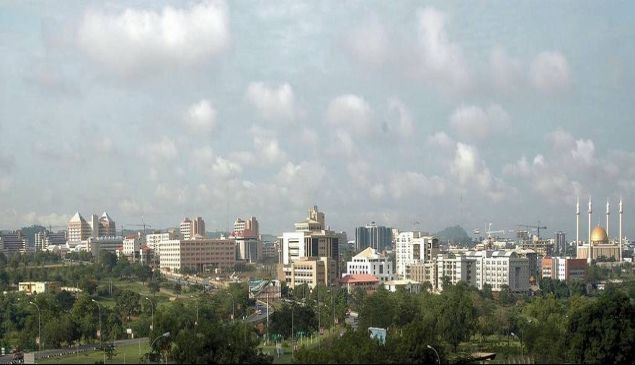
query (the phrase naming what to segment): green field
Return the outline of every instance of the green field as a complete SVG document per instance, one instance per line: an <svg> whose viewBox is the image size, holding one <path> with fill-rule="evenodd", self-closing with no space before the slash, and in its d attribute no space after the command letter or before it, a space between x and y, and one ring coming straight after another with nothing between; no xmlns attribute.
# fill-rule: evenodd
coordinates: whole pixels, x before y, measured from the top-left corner
<svg viewBox="0 0 635 365"><path fill-rule="evenodd" d="M113 364L139 364L142 356L150 350L149 343L141 343L140 349L138 344L124 346L116 348L117 355L110 360L106 359L106 364L110 363ZM72 355L68 356L51 358L46 360L38 360L37 363L46 364L93 364L99 361L104 361L104 353L101 351L95 351L93 352L88 352L77 355Z"/></svg>

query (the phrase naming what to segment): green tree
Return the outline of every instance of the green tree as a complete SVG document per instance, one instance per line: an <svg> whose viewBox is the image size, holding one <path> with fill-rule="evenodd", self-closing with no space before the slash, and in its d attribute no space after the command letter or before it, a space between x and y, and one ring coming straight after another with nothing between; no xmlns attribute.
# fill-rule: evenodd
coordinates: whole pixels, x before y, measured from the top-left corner
<svg viewBox="0 0 635 365"><path fill-rule="evenodd" d="M566 345L568 349L568 360L579 363L626 364L633 364L633 345L635 341L635 328L633 322L635 318L635 306L623 292L609 288L596 301L588 303L576 309L571 313L567 327L566 340Z"/></svg>
<svg viewBox="0 0 635 365"><path fill-rule="evenodd" d="M455 352L456 352L459 343L470 338L476 327L476 314L467 284L460 282L459 284L452 286L448 289L445 289L441 297L441 304L438 325L437 329L448 343L451 344Z"/></svg>
<svg viewBox="0 0 635 365"><path fill-rule="evenodd" d="M131 316L139 313L140 308L139 303L141 296L137 293L130 290L124 290L116 297L116 301L115 308L118 310L122 317L129 321Z"/></svg>

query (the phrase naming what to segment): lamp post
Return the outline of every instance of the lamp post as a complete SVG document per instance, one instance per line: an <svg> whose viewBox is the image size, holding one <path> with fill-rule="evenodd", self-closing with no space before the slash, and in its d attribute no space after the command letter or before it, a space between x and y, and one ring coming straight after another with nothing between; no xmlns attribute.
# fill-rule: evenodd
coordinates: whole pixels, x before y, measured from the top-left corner
<svg viewBox="0 0 635 365"><path fill-rule="evenodd" d="M155 330L154 329L154 322L153 309L154 305L152 301L147 297L144 298L149 301L151 305L151 331Z"/></svg>
<svg viewBox="0 0 635 365"><path fill-rule="evenodd" d="M99 325L99 332L100 344L103 348L103 331L101 317L101 307L99 303L94 299L92 299L92 302L96 303L98 307Z"/></svg>
<svg viewBox="0 0 635 365"><path fill-rule="evenodd" d="M38 305L32 301L30 301L29 304L31 304L35 306L38 312L38 351L41 351L42 349L41 327L41 313L40 309Z"/></svg>
<svg viewBox="0 0 635 365"><path fill-rule="evenodd" d="M523 344L522 337L522 332L520 333L521 335L520 339L514 332L511 332L511 335L519 339L520 340L521 350L521 358L524 358Z"/></svg>
<svg viewBox="0 0 635 365"><path fill-rule="evenodd" d="M156 338L151 344L150 348L153 349L153 346L157 340L161 338L166 338L171 336L170 332L166 332ZM167 356L165 359L165 363L167 364Z"/></svg>
<svg viewBox="0 0 635 365"><path fill-rule="evenodd" d="M437 363L440 365L440 358L436 349L430 345L426 345L427 348L433 350L437 358Z"/></svg>
<svg viewBox="0 0 635 365"><path fill-rule="evenodd" d="M228 293L230 296L232 300L232 322L234 321L235 317L235 301L234 297L232 293L228 291Z"/></svg>

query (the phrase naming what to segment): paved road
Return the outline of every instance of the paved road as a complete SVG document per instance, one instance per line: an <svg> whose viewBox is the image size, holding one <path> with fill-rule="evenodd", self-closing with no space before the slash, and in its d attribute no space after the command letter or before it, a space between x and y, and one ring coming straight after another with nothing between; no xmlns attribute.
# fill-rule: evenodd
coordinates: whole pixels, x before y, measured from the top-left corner
<svg viewBox="0 0 635 365"><path fill-rule="evenodd" d="M69 348L63 349L58 349L46 350L35 352L35 360L37 360L54 357L63 356L92 351L96 350L99 344L88 344L78 347ZM149 338L137 338L139 339L124 340L114 341L114 345L117 347L119 346L132 345L140 343L147 343ZM0 364L10 364L12 360L12 355L8 355L6 356L0 357Z"/></svg>
<svg viewBox="0 0 635 365"><path fill-rule="evenodd" d="M244 320L245 322L250 323L256 323L265 320L267 316L267 309L266 311L267 306L266 302L258 301L257 300L257 304L263 305L264 309L263 311L262 309L262 314L255 314L248 317ZM275 311L275 309L273 306L269 305L269 309L268 313L270 317Z"/></svg>

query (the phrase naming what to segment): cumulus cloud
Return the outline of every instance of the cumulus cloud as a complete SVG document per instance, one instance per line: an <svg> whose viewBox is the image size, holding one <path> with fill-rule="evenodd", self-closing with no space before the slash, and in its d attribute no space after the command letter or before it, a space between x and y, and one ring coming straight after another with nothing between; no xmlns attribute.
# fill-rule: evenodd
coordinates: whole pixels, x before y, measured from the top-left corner
<svg viewBox="0 0 635 365"><path fill-rule="evenodd" d="M389 111L391 112L391 116L395 116L397 121L393 123L398 135L402 138L410 138L414 137L414 133L415 127L413 119L409 111L405 105L402 101L396 98L391 98L389 101Z"/></svg>
<svg viewBox="0 0 635 365"><path fill-rule="evenodd" d="M510 56L502 47L496 46L490 53L489 64L494 86L497 90L508 93L518 91L520 84L526 84L526 77L523 65L520 60Z"/></svg>
<svg viewBox="0 0 635 365"><path fill-rule="evenodd" d="M550 52L546 51L537 55L534 59L531 65L530 78L533 86L538 90L547 94L553 94L564 90L568 88L570 81L570 73L568 61L560 52Z"/></svg>
<svg viewBox="0 0 635 365"><path fill-rule="evenodd" d="M476 190L485 194L491 199L495 201L500 201L513 190L507 186L501 179L492 175L484 160L480 159L477 148L460 142L456 146L455 155L450 168L451 173L457 178L459 182L464 188L469 189L476 188Z"/></svg>
<svg viewBox="0 0 635 365"><path fill-rule="evenodd" d="M267 85L261 82L251 82L247 89L246 96L248 100L258 111L263 119L276 122L292 121L297 115L294 92L290 84L286 83L276 86Z"/></svg>
<svg viewBox="0 0 635 365"><path fill-rule="evenodd" d="M428 144L435 147L439 147L443 149L451 149L456 146L456 142L443 131L440 131L428 136L427 141Z"/></svg>
<svg viewBox="0 0 635 365"><path fill-rule="evenodd" d="M198 134L201 133L209 133L214 129L216 125L217 111L211 104L209 100L204 99L191 105L186 112L186 116L184 121L190 132Z"/></svg>
<svg viewBox="0 0 635 365"><path fill-rule="evenodd" d="M356 95L350 94L341 95L332 100L329 105L327 111L327 121L332 127L339 128L367 135L371 133L372 129L372 109L365 99Z"/></svg>
<svg viewBox="0 0 635 365"><path fill-rule="evenodd" d="M225 178L231 177L242 173L242 165L219 156L215 160L214 164L212 165L212 169L213 173L220 177Z"/></svg>
<svg viewBox="0 0 635 365"><path fill-rule="evenodd" d="M470 78L461 47L449 39L446 28L446 14L432 7L426 7L418 12L418 26L419 46L421 65L421 70L426 77L439 82L443 85L447 86L452 89L459 90L465 89L470 84Z"/></svg>
<svg viewBox="0 0 635 365"><path fill-rule="evenodd" d="M456 109L451 116L449 121L450 125L457 133L462 140L483 140L500 131L508 127L510 118L508 113L498 104L492 104L485 109L478 106L462 106Z"/></svg>
<svg viewBox="0 0 635 365"><path fill-rule="evenodd" d="M176 145L174 141L170 138L164 135L159 141L149 143L142 151L142 153L144 156L152 161L157 161L162 162L172 160L176 158L179 153Z"/></svg>
<svg viewBox="0 0 635 365"><path fill-rule="evenodd" d="M89 10L83 16L78 29L78 45L95 61L120 74L128 76L140 72L154 72L158 69L198 65L214 57L227 48L230 42L229 16L225 2L209 2L194 4L186 8L163 7L160 11L127 8L115 14L99 10Z"/></svg>
<svg viewBox="0 0 635 365"><path fill-rule="evenodd" d="M406 172L395 174L391 176L390 187L390 191L394 199L407 198L412 198L415 196L439 196L444 194L446 190L446 185L444 180L437 176L428 177L423 174L418 172L406 171Z"/></svg>

